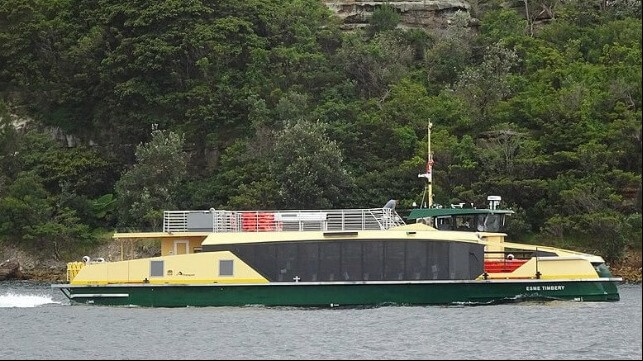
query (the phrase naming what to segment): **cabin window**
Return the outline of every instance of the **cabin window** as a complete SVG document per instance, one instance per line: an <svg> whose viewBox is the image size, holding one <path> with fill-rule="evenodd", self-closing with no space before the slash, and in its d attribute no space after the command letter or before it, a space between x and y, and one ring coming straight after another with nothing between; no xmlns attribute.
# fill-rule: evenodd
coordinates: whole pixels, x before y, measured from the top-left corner
<svg viewBox="0 0 643 361"><path fill-rule="evenodd" d="M371 242L364 242L363 247L363 280L375 281L384 279L383 270L384 242L380 241L373 241Z"/></svg>
<svg viewBox="0 0 643 361"><path fill-rule="evenodd" d="M407 279L416 280L425 279L427 274L427 242L419 241L414 242L412 241L406 243L405 262L405 274Z"/></svg>
<svg viewBox="0 0 643 361"><path fill-rule="evenodd" d="M502 219L503 216L498 214L489 214L484 218L484 222L482 226L483 230L483 231L492 232L499 232L501 227Z"/></svg>
<svg viewBox="0 0 643 361"><path fill-rule="evenodd" d="M341 280L345 281L354 280L362 280L362 242L341 242Z"/></svg>
<svg viewBox="0 0 643 361"><path fill-rule="evenodd" d="M459 216L461 217L456 217L456 225L455 230L462 231L474 231L476 230L476 226L474 216Z"/></svg>
<svg viewBox="0 0 643 361"><path fill-rule="evenodd" d="M220 260L219 263L219 276L233 276L233 260Z"/></svg>
<svg viewBox="0 0 643 361"><path fill-rule="evenodd" d="M163 277L164 275L164 261L151 261L150 264L150 277Z"/></svg>
<svg viewBox="0 0 643 361"><path fill-rule="evenodd" d="M341 264L341 250L339 242L327 243L321 242L323 243L319 243L319 270L320 280L325 281L331 281L340 280Z"/></svg>
<svg viewBox="0 0 643 361"><path fill-rule="evenodd" d="M452 230L453 228L452 221L452 217L450 216L446 216L442 217L437 217L436 219L436 223L435 225L437 229L442 230ZM432 226L434 225L428 224Z"/></svg>
<svg viewBox="0 0 643 361"><path fill-rule="evenodd" d="M288 281L293 278L292 269L294 268L297 257L297 244L286 244L281 247L277 247L277 269L278 267L277 281Z"/></svg>
<svg viewBox="0 0 643 361"><path fill-rule="evenodd" d="M405 242L400 242L393 241L384 243L384 280L404 280L405 264Z"/></svg>

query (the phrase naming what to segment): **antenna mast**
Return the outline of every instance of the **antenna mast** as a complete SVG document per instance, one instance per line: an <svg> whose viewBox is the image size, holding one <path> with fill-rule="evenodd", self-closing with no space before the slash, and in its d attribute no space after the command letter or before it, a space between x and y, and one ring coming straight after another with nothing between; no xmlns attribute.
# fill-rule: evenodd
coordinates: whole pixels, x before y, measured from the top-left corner
<svg viewBox="0 0 643 361"><path fill-rule="evenodd" d="M427 158L426 173L418 175L419 178L426 178L427 182L424 194L426 194L427 198L426 202L422 200L421 204L425 204L427 208L431 208L433 204L432 187L432 173L433 157L431 151L431 133L432 123L429 121L427 128Z"/></svg>

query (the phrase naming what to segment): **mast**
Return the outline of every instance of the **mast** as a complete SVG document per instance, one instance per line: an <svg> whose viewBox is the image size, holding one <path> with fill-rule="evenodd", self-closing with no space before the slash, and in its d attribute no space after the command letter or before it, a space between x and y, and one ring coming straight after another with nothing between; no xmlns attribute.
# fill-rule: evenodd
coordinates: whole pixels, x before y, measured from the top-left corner
<svg viewBox="0 0 643 361"><path fill-rule="evenodd" d="M427 159L426 172L423 174L418 174L418 178L426 178L427 182L420 206L422 209L422 205L426 205L426 208L431 208L433 204L432 189L432 171L433 159L431 151L431 133L432 123L429 121L427 128ZM426 194L426 201L423 199Z"/></svg>
<svg viewBox="0 0 643 361"><path fill-rule="evenodd" d="M431 208L433 203L432 190L432 171L433 159L431 151L431 132L432 124L430 120L427 129L428 136L427 147L428 148L427 155L428 160L427 163L427 170L428 178L427 176L428 196L428 208Z"/></svg>

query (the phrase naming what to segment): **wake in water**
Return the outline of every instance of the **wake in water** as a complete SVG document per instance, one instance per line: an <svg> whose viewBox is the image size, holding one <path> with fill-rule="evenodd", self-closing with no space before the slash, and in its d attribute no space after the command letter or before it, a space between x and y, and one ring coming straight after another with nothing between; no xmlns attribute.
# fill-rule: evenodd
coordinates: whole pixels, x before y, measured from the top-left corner
<svg viewBox="0 0 643 361"><path fill-rule="evenodd" d="M47 304L60 304L60 302L54 301L51 296L41 295L32 295L20 294L9 293L5 294L0 294L0 308L23 307L36 307L41 306Z"/></svg>

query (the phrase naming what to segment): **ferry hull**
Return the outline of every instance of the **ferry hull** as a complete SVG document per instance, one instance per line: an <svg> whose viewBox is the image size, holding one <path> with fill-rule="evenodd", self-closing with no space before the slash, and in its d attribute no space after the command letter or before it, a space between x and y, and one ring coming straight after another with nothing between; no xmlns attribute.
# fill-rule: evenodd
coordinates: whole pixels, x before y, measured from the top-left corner
<svg viewBox="0 0 643 361"><path fill-rule="evenodd" d="M56 285L73 303L87 304L156 307L215 306L242 306L247 305L324 307L347 306L416 305L445 304L489 304L534 299L551 300L602 301L618 301L617 280L611 279L593 280L545 281L461 281L405 282L339 283L277 283L250 285L225 285L221 284L207 285L158 285L154 284L93 286Z"/></svg>

